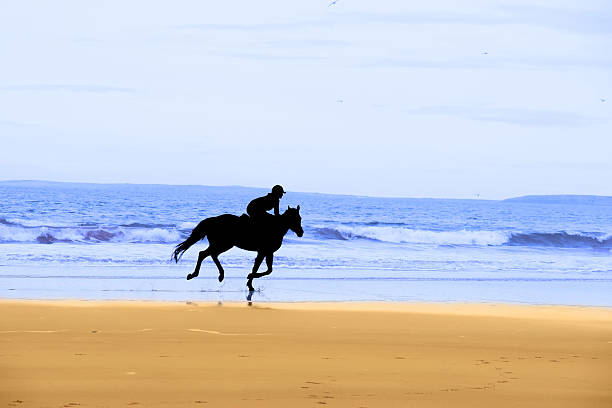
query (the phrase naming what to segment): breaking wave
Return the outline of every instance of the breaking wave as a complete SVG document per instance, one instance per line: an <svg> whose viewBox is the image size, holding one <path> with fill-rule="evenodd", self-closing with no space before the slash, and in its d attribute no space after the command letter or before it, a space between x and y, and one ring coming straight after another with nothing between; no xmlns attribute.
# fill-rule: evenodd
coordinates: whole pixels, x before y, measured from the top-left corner
<svg viewBox="0 0 612 408"><path fill-rule="evenodd" d="M452 231L434 231L405 228L389 226L371 226L341 226L333 228L328 227L314 228L314 235L319 238L326 239L347 240L364 239L383 242L421 244L454 245L502 245L507 241L508 237L507 233L496 231L470 231L466 230Z"/></svg>
<svg viewBox="0 0 612 408"><path fill-rule="evenodd" d="M142 224L137 223L115 226L101 226L93 224L81 224L77 226L37 225L32 222L26 223L21 223L11 220L0 218L0 243L35 243L48 244L65 242L84 243L119 242L134 243L175 243L185 238L187 232L170 225Z"/></svg>
<svg viewBox="0 0 612 408"><path fill-rule="evenodd" d="M514 246L532 246L547 247L570 248L603 248L608 249L612 248L612 237L599 238L593 236L578 234L569 234L565 232L557 233L526 233L528 234L516 233L512 234L506 244Z"/></svg>
<svg viewBox="0 0 612 408"><path fill-rule="evenodd" d="M441 231L415 229L396 224L367 223L362 225L345 225L341 224L311 227L306 226L308 236L320 241L333 240L345 241L364 240L375 242L403 244L418 244L448 246L520 246L550 248L579 248L612 249L612 235L594 232L590 233L546 232L524 232L493 230L463 230ZM21 220L0 218L0 243L38 243L42 244L65 243L147 243L174 244L185 239L196 224L192 222L185 222L175 225L132 222L111 226L92 223L82 223L70 226L56 223L43 223L29 220L25 223Z"/></svg>
<svg viewBox="0 0 612 408"><path fill-rule="evenodd" d="M340 226L338 227L322 227L314 228L313 235L320 239L349 241L362 239L394 243L450 245L499 246L503 245L512 246L522 246L568 248L601 248L608 249L612 248L612 236L599 233L579 234L581 233L572 234L565 232L546 233L542 232L524 233L505 231L468 230L446 231L435 231L385 226Z"/></svg>

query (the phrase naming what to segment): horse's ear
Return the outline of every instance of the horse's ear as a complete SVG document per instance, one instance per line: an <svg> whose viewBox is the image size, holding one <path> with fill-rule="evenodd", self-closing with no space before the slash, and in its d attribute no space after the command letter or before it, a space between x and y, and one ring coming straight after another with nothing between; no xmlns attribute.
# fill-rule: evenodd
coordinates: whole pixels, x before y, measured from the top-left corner
<svg viewBox="0 0 612 408"><path fill-rule="evenodd" d="M291 209L290 208L289 204L287 210Z"/></svg>
<svg viewBox="0 0 612 408"><path fill-rule="evenodd" d="M300 209L300 205L298 205L297 207L298 213Z"/></svg>

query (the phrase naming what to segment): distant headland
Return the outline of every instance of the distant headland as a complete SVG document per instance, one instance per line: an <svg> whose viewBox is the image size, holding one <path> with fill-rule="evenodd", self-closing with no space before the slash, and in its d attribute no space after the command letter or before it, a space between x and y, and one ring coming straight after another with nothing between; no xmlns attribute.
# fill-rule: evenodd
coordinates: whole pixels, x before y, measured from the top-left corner
<svg viewBox="0 0 612 408"><path fill-rule="evenodd" d="M583 205L612 205L612 196L584 195L528 195L502 200L508 202L527 203L550 204L560 204Z"/></svg>

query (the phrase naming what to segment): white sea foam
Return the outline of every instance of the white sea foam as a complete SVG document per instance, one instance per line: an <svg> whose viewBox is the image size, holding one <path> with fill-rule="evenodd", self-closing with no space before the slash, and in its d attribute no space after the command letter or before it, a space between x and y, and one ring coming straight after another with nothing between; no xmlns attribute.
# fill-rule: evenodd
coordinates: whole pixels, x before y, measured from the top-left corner
<svg viewBox="0 0 612 408"><path fill-rule="evenodd" d="M17 226L8 225L4 225L0 224L0 242L31 242L36 241L36 237L40 235L39 229L27 229Z"/></svg>
<svg viewBox="0 0 612 408"><path fill-rule="evenodd" d="M323 231L323 235L327 235L327 238L338 239L370 239L385 242L400 243L451 245L501 245L508 241L509 233L501 231L471 231L467 230L449 231L433 231L387 226L339 226L335 228L321 228L317 231Z"/></svg>
<svg viewBox="0 0 612 408"><path fill-rule="evenodd" d="M47 244L57 242L86 242L90 243L107 242L142 243L176 243L183 239L181 232L175 229L155 228L106 227L102 228L64 227L60 228L48 227L26 227L18 225L12 225L0 224L0 243L4 242L45 243Z"/></svg>
<svg viewBox="0 0 612 408"><path fill-rule="evenodd" d="M198 224L195 222L183 222L179 224L177 228L180 230L192 230Z"/></svg>
<svg viewBox="0 0 612 408"><path fill-rule="evenodd" d="M306 226L308 237L315 240L339 240L343 241L366 240L391 243L413 244L449 245L498 246L503 245L566 248L583 248L606 249L612 248L612 239L609 234L599 233L537 232L527 232L491 230L461 230L439 231L415 229L402 226L337 225L310 227ZM0 224L0 243L19 242L51 244L56 242L93 243L113 242L118 243L177 243L185 239L193 223L182 222L178 227L136 223L120 226L83 226L61 227L42 226L34 227L5 221Z"/></svg>
<svg viewBox="0 0 612 408"><path fill-rule="evenodd" d="M181 235L178 231L159 228L142 229L138 228L136 229L124 229L119 232L113 240L115 241L147 243L148 242L152 243L175 242L180 241Z"/></svg>

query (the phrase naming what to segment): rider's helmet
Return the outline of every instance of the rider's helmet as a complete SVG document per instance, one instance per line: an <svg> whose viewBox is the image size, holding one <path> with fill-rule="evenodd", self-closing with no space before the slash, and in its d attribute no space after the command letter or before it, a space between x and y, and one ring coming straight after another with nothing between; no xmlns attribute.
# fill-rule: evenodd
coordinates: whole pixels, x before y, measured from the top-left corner
<svg viewBox="0 0 612 408"><path fill-rule="evenodd" d="M282 198L283 194L285 194L285 191L284 191L282 186L278 185L275 185L272 189L272 194L277 197Z"/></svg>

